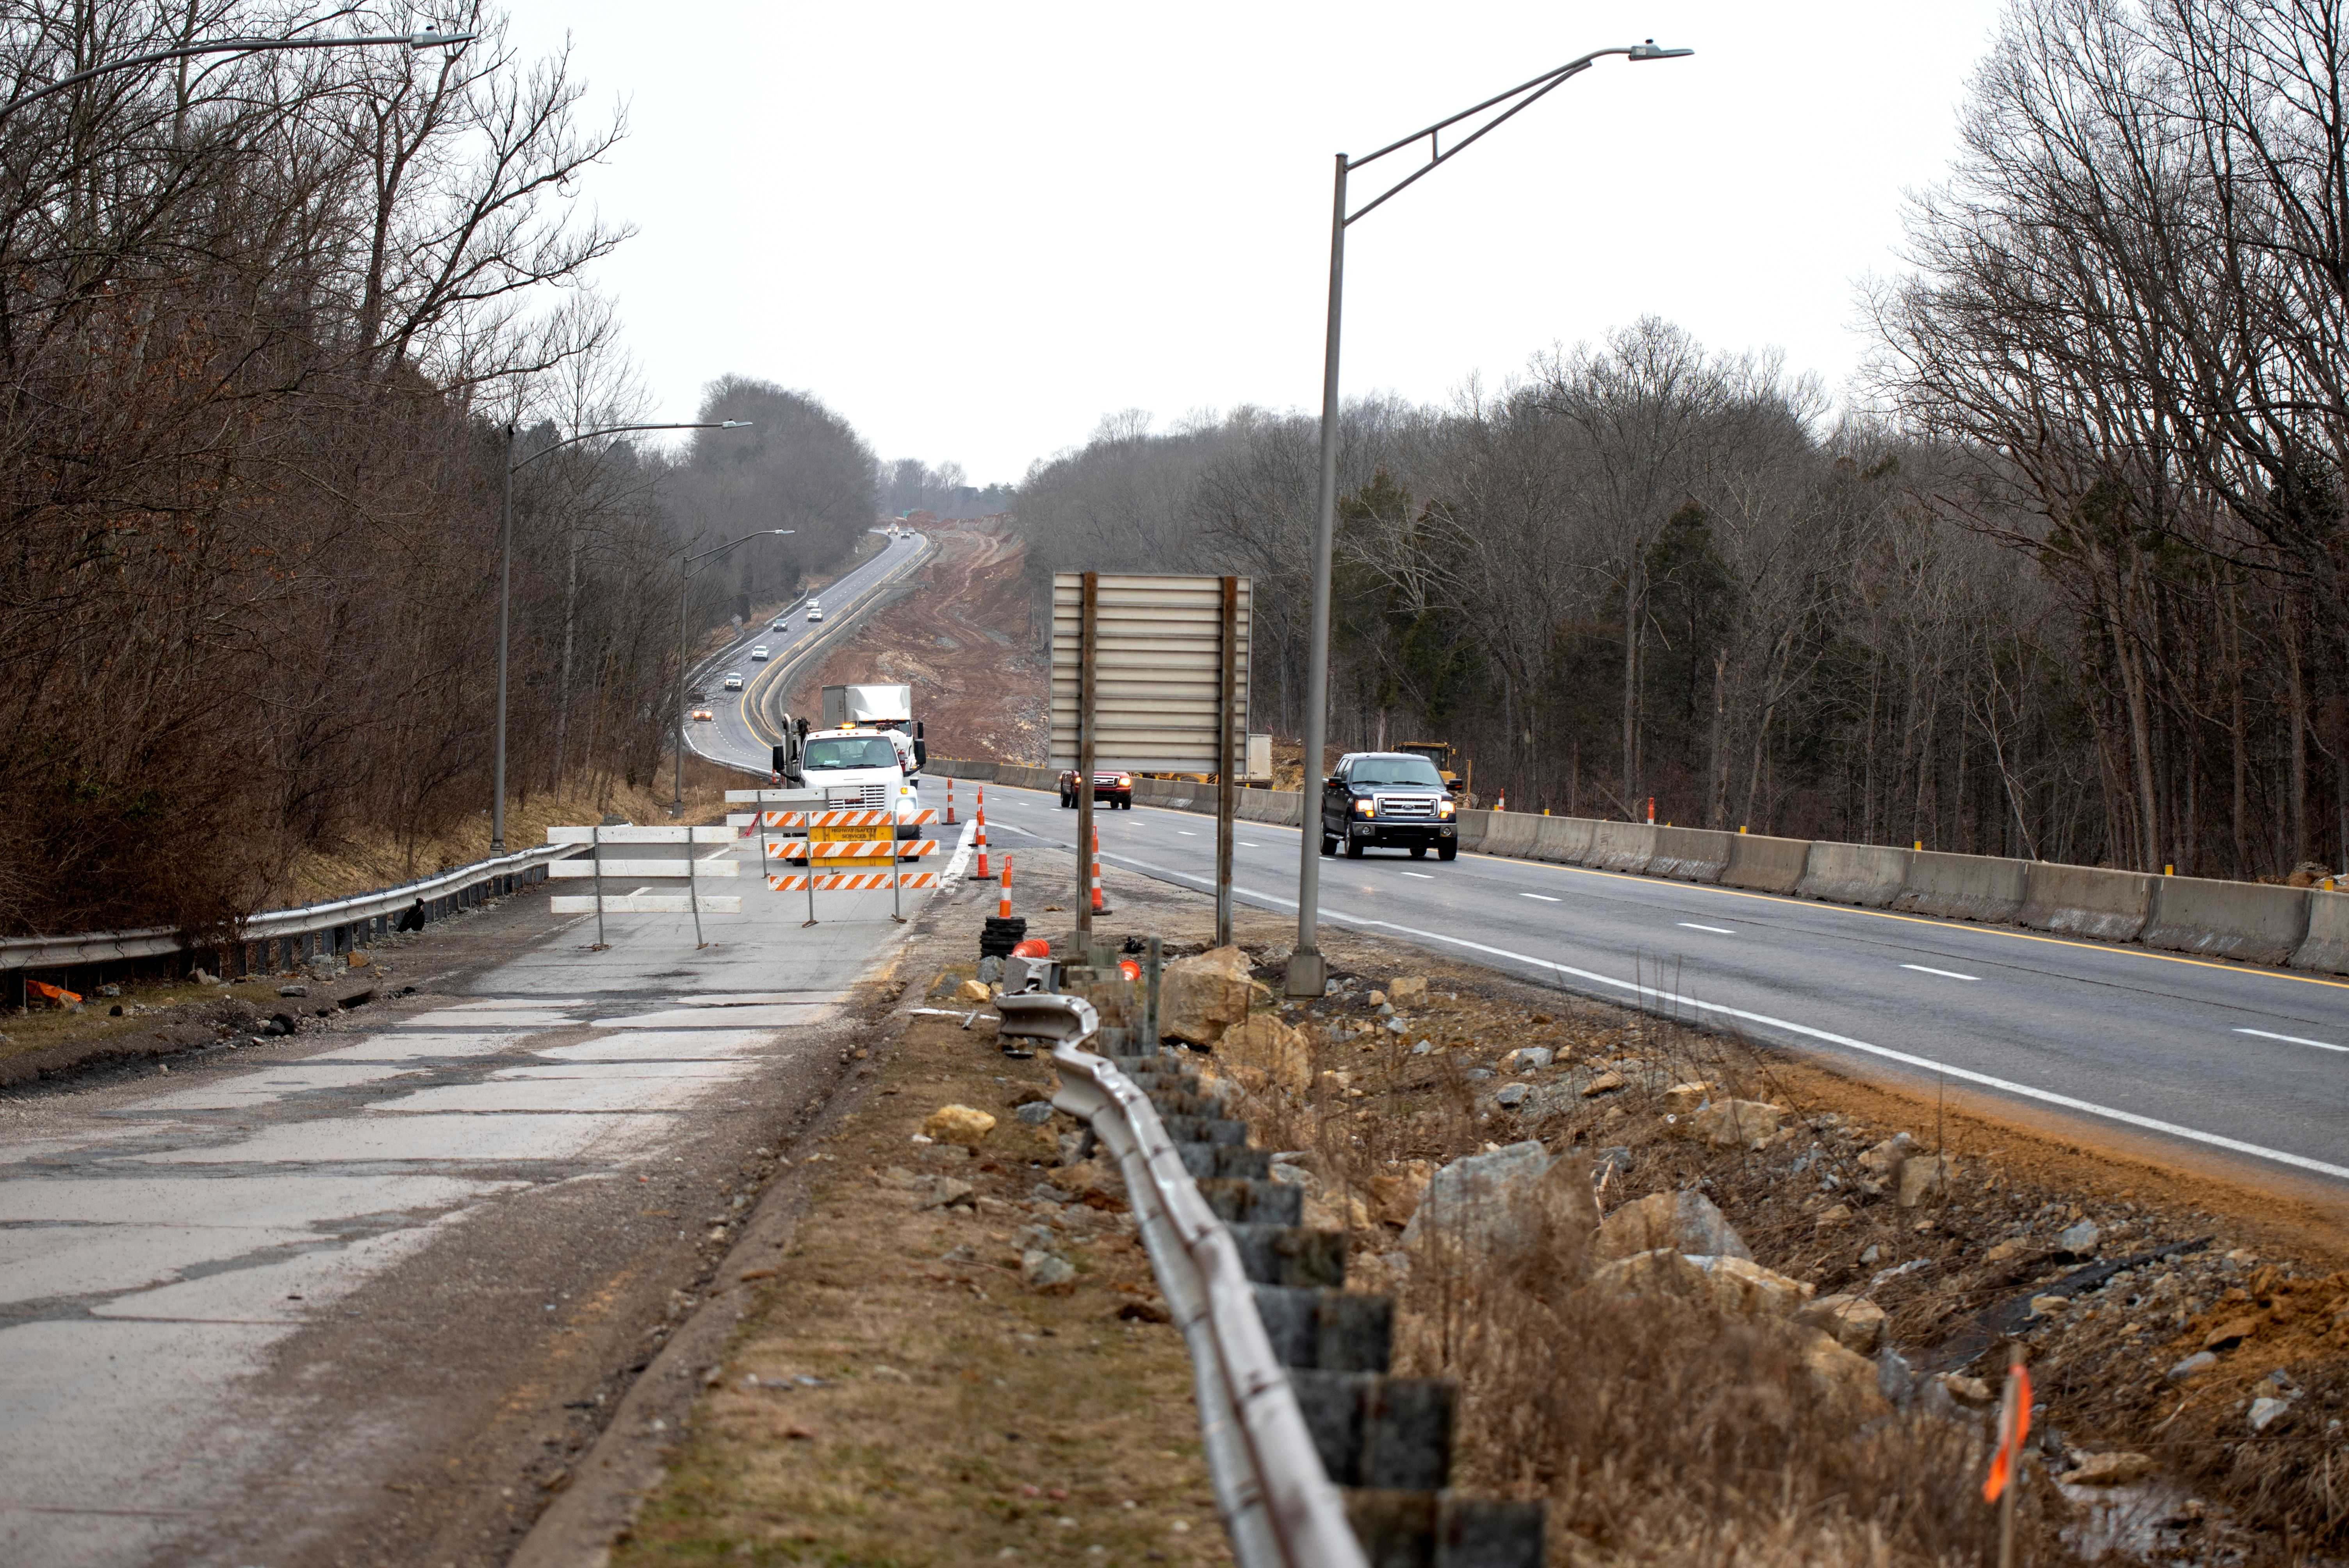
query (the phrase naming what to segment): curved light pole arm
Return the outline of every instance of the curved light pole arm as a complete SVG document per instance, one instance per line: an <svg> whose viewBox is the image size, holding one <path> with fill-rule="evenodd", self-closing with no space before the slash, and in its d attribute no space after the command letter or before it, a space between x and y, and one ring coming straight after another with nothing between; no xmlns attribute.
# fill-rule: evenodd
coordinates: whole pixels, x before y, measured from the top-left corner
<svg viewBox="0 0 2349 1568"><path fill-rule="evenodd" d="M187 45L110 61L68 76L0 103L0 119L23 107L102 75L149 65L210 55L311 50L347 46L403 46L412 50L470 42L477 34L444 34L428 31L415 34L302 39L228 38Z"/></svg>
<svg viewBox="0 0 2349 1568"><path fill-rule="evenodd" d="M697 422L632 424L585 431L539 449L519 461L511 463L511 469L518 469L539 459L574 444L602 436L630 432L682 429L723 429L752 428L754 421L724 420L714 422Z"/></svg>

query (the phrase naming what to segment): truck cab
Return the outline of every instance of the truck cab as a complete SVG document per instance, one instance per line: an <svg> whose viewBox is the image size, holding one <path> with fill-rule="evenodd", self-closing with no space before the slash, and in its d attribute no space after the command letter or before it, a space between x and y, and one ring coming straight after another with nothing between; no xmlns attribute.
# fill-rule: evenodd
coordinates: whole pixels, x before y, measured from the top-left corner
<svg viewBox="0 0 2349 1568"><path fill-rule="evenodd" d="M896 820L895 837L903 840L924 837L924 828L911 820L922 810L918 777L927 756L921 724L911 716L909 685L825 686L823 727L792 734L774 750L774 771L779 777L823 793L828 810L888 810Z"/></svg>
<svg viewBox="0 0 2349 1568"><path fill-rule="evenodd" d="M1423 858L1431 847L1444 861L1457 858L1456 799L1436 768L1424 755L1399 751L1347 754L1323 784L1320 815L1320 853L1330 856L1342 846L1349 858L1360 858L1372 847L1405 848L1414 859Z"/></svg>

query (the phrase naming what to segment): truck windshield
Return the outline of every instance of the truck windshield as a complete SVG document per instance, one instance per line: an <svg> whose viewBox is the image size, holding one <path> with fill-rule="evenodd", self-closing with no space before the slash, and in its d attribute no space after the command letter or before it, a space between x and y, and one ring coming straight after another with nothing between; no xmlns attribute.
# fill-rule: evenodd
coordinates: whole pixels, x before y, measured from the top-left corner
<svg viewBox="0 0 2349 1568"><path fill-rule="evenodd" d="M879 736L865 738L838 738L809 740L802 765L808 770L885 768L895 768L900 764L896 748L889 739Z"/></svg>
<svg viewBox="0 0 2349 1568"><path fill-rule="evenodd" d="M1434 767L1423 757L1371 757L1357 760L1349 779L1353 785L1402 785L1444 788L1443 780Z"/></svg>

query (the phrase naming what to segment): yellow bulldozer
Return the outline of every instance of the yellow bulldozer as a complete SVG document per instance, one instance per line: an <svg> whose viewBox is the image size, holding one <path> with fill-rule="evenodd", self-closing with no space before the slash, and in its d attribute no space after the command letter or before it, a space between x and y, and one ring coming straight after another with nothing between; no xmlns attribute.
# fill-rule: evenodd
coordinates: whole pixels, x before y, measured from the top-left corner
<svg viewBox="0 0 2349 1568"><path fill-rule="evenodd" d="M1402 742L1394 748L1399 751L1423 756L1435 767L1450 792L1465 802L1469 796L1473 780L1473 759L1468 759L1459 772L1454 770L1454 748L1448 741Z"/></svg>

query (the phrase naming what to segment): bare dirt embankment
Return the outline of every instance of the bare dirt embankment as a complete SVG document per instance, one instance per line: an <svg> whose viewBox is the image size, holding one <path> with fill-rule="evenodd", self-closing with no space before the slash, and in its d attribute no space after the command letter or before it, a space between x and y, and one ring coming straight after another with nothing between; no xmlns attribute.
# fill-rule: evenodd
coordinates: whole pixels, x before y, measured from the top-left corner
<svg viewBox="0 0 2349 1568"><path fill-rule="evenodd" d="M788 693L784 706L794 712L819 712L822 686L849 683L910 683L930 750L940 757L982 757L1041 765L1048 738L1049 654L1024 571L1025 544L1017 537L973 523L945 526L932 531L940 548L899 596L874 614Z"/></svg>

